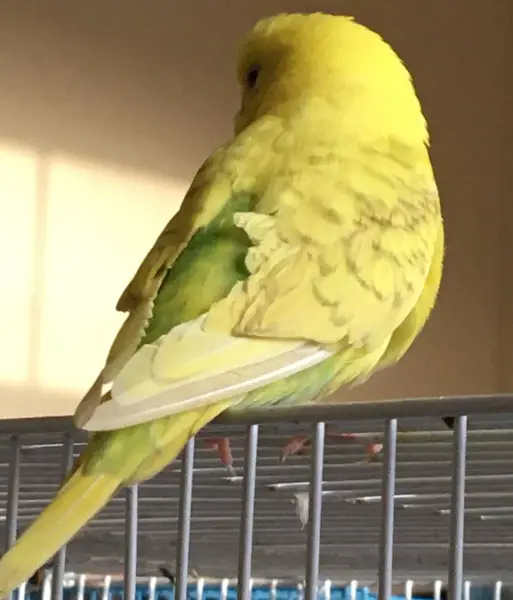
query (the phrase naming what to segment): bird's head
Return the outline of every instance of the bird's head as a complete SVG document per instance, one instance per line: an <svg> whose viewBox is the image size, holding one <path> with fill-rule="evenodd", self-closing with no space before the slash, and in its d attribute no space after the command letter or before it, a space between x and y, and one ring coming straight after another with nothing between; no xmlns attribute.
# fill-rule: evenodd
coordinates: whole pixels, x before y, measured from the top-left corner
<svg viewBox="0 0 513 600"><path fill-rule="evenodd" d="M238 78L241 88L241 107L236 119L236 132L239 132L261 116L273 114L287 119L308 113L319 118L337 119L344 133L351 134L351 127L361 135L374 135L394 129L394 133L422 137L427 141L426 125L408 71L396 53L377 33L358 23L351 17L320 13L308 14L281 14L260 20L242 43L239 53Z"/></svg>

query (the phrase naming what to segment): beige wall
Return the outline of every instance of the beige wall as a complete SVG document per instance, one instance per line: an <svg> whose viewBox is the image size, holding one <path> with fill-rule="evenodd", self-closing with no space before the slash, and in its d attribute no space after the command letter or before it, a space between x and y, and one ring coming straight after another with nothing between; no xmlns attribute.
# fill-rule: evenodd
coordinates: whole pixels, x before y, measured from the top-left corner
<svg viewBox="0 0 513 600"><path fill-rule="evenodd" d="M255 2L190 0L186 2L127 0L120 2L1 1L0 8L0 315L0 411L3 417L69 413L102 364L111 339L122 318L112 308L123 287L164 223L175 212L188 181L201 159L231 132L231 116L237 101L233 73L233 53L238 38L258 16L284 9L329 9L353 14L381 31L403 55L414 74L432 129L433 151L447 222L447 269L438 309L413 351L398 368L384 373L349 396L358 398L447 393L504 391L512 388L513 299L509 280L513 253L510 134L512 124L510 62L507 45L509 0L495 0L484 7L481 1L293 2L267 0L270 10Z"/></svg>

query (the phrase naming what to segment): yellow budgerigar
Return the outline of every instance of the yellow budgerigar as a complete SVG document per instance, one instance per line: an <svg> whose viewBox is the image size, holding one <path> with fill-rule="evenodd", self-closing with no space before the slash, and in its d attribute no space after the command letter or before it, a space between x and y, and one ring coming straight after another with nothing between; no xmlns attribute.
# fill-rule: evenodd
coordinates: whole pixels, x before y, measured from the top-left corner
<svg viewBox="0 0 513 600"><path fill-rule="evenodd" d="M232 140L217 149L198 171L178 213L165 228L118 302L117 309L129 314L113 344L104 369L74 415L77 425L91 432L89 444L57 496L0 561L0 596L19 585L93 517L120 487L153 477L178 455L188 438L225 410L315 402L345 384L359 382L401 358L424 325L435 303L442 272L444 238L439 197L428 153L428 131L408 70L389 45L378 35L350 17L319 14L282 14L259 21L242 44L237 68L242 97Z"/></svg>

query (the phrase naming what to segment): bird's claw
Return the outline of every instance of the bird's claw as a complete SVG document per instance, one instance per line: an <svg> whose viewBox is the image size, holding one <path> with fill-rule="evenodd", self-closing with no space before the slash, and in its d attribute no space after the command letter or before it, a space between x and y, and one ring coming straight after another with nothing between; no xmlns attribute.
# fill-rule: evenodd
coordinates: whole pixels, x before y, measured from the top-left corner
<svg viewBox="0 0 513 600"><path fill-rule="evenodd" d="M225 437L220 437L218 438L207 438L203 441L207 447L217 451L221 460L222 464L226 467L233 477L236 473L236 472L233 466L233 456L231 450L230 442L229 438Z"/></svg>
<svg viewBox="0 0 513 600"><path fill-rule="evenodd" d="M280 463L284 463L289 456L298 455L303 454L305 450L311 443L310 437L303 435L297 435L288 439L286 443L283 446L281 450L279 459Z"/></svg>
<svg viewBox="0 0 513 600"><path fill-rule="evenodd" d="M280 451L280 455L279 462L284 463L289 456L302 455L306 453L311 445L311 438L306 435L298 435L290 437ZM377 441L373 441L364 445L364 450L366 458L362 461L356 464L365 464L379 460L379 455L383 448L383 444ZM326 433L326 439L343 441L350 440L358 441L358 436L353 433Z"/></svg>

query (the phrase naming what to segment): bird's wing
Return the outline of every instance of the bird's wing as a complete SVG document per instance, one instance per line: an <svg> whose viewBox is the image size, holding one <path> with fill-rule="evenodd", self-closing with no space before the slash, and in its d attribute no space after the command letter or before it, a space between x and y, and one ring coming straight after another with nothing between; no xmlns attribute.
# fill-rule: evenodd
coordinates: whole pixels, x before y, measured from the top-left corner
<svg viewBox="0 0 513 600"><path fill-rule="evenodd" d="M410 312L422 293L432 260L440 216L437 190L432 178L414 175L407 169L392 178L393 185L383 188L382 179L364 171L363 176L328 182L320 171L318 179L310 169L308 185L302 186L291 176L289 164L285 175L276 174L252 212L234 214L234 226L245 231L252 244L246 255L247 279L236 284L228 295L198 318L177 326L154 342L142 345L114 380L111 400L98 408L84 428L94 431L125 427L229 398L241 398L250 391L318 364L344 346L384 350L392 334Z"/></svg>
<svg viewBox="0 0 513 600"><path fill-rule="evenodd" d="M166 275L196 232L217 213L230 194L230 181L220 167L223 160L225 149L221 147L209 157L198 171L189 189L179 210L168 223L150 250L132 279L120 297L116 306L116 310L129 313L112 344L104 367L78 406L75 413L75 423L80 427L100 404L109 398L108 394L102 398L103 386L111 381L121 370L136 351L152 314L154 300Z"/></svg>

